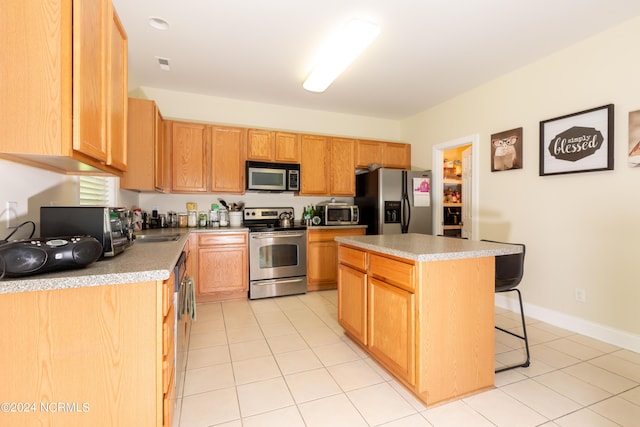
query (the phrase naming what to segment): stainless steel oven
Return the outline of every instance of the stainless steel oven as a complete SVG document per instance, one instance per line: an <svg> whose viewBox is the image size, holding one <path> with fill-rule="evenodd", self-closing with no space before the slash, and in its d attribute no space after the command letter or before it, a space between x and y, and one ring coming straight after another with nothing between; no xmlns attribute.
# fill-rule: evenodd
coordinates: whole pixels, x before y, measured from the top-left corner
<svg viewBox="0 0 640 427"><path fill-rule="evenodd" d="M293 217L293 208L244 208L245 225L250 228L249 239L249 299L254 299L306 293L306 227L300 226L279 227L278 220L283 212L290 213Z"/></svg>

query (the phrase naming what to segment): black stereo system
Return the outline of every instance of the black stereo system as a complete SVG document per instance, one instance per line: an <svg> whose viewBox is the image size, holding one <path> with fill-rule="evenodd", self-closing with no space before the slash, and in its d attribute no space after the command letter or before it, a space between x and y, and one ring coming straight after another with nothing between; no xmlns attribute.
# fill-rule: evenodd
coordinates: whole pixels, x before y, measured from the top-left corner
<svg viewBox="0 0 640 427"><path fill-rule="evenodd" d="M48 237L13 241L0 245L0 277L19 277L61 270L80 268L97 261L102 255L103 251L102 244L92 236L65 236L63 237Z"/></svg>

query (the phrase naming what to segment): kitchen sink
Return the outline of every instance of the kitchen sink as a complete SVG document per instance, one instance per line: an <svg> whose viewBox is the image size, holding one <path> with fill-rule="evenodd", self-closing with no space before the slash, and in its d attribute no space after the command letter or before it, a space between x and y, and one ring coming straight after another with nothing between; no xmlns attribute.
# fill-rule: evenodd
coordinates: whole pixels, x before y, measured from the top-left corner
<svg viewBox="0 0 640 427"><path fill-rule="evenodd" d="M165 242L177 241L181 238L181 234L173 234L153 235L149 235L141 234L136 236L135 241L139 243Z"/></svg>

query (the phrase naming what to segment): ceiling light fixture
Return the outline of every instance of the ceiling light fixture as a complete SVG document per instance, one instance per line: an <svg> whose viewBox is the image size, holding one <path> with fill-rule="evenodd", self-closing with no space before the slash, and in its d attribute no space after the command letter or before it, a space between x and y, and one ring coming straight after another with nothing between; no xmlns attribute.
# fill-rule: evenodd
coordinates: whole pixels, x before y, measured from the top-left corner
<svg viewBox="0 0 640 427"><path fill-rule="evenodd" d="M164 31L169 29L169 23L164 19L160 17L149 17L148 24L152 27L158 30Z"/></svg>
<svg viewBox="0 0 640 427"><path fill-rule="evenodd" d="M380 27L374 24L360 20L353 19L340 32L335 34L326 44L320 54L316 65L303 84L304 89L313 92L323 92L375 39L378 35L380 31Z"/></svg>

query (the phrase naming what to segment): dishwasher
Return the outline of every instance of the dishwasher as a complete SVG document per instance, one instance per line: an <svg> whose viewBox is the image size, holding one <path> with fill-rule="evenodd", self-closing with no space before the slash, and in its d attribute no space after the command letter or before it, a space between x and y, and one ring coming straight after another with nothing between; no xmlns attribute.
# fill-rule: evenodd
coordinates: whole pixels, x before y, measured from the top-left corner
<svg viewBox="0 0 640 427"><path fill-rule="evenodd" d="M175 354L176 403L181 397L183 389L186 372L187 356L191 322L193 318L191 314L195 308L195 299L189 297L193 285L192 278L187 276L186 272L187 260L187 253L183 251L180 256L174 268L175 283L174 304L176 316L175 327ZM175 424L180 418L178 411L181 409L176 407L174 410L175 415L173 418Z"/></svg>

